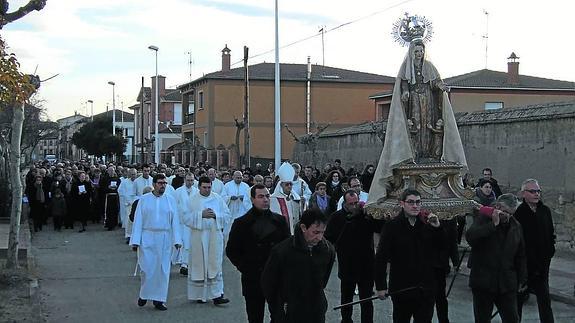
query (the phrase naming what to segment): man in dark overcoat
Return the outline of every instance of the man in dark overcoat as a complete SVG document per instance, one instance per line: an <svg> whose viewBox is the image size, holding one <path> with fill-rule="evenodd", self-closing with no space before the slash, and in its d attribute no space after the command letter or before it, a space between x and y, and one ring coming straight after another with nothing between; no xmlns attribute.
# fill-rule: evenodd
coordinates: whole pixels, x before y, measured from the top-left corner
<svg viewBox="0 0 575 323"><path fill-rule="evenodd" d="M332 214L327 226L325 236L335 247L338 260L338 276L340 280L341 304L353 301L354 292L357 285L360 299L370 298L373 294L374 261L375 255L374 248L373 233L382 231L380 222L367 215L359 204L359 198L357 192L353 190L349 190L343 194L344 203L342 209ZM371 301L361 303L361 323L367 323L373 322L373 305ZM349 306L341 308L342 323L352 322L353 307Z"/></svg>
<svg viewBox="0 0 575 323"><path fill-rule="evenodd" d="M265 300L260 283L261 279L261 274L267 261L272 248L276 245L290 236L290 232L284 217L270 211L270 193L264 185L256 184L251 188L250 193L253 207L244 215L236 219L232 226L226 248L226 254L234 266L241 272L242 292L245 299L248 322L253 323L263 323L264 317ZM270 313L272 321L275 321L274 313Z"/></svg>
<svg viewBox="0 0 575 323"><path fill-rule="evenodd" d="M466 233L466 238L473 251L473 259L469 281L469 285L472 290L475 322L490 322L494 304L497 308L503 323L514 323L519 322L519 318L517 306L517 295L521 287L526 283L527 275L525 252L525 245L520 224L512 215L517 207L516 197L512 194L503 194L497 199L495 208L483 206L475 217L473 223Z"/></svg>

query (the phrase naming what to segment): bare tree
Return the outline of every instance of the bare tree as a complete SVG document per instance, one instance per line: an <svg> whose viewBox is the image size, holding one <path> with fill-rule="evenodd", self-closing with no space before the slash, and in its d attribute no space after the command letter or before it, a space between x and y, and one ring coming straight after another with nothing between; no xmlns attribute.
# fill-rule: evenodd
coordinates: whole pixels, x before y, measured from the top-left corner
<svg viewBox="0 0 575 323"><path fill-rule="evenodd" d="M321 134L332 124L328 122L325 126L315 125L316 131L299 137L294 134L287 124L284 124L284 126L296 142L301 144L305 146L306 150L311 150L312 154L312 159L315 160L317 159L316 153L317 147L317 143Z"/></svg>
<svg viewBox="0 0 575 323"><path fill-rule="evenodd" d="M2 73L0 77L0 108L4 109L13 108L13 118L11 128L10 150L9 159L10 180L12 195L9 240L6 268L18 268L18 253L20 222L22 205L21 201L23 193L20 168L21 160L20 151L21 147L22 129L24 118L24 106L39 87L40 81L37 76L25 75L19 71L19 64L14 54L10 54L5 51L4 41L0 38L0 69ZM0 30L7 24L23 17L35 10L39 11L44 8L47 0L30 0L27 4L15 11L9 13L9 0L0 0Z"/></svg>

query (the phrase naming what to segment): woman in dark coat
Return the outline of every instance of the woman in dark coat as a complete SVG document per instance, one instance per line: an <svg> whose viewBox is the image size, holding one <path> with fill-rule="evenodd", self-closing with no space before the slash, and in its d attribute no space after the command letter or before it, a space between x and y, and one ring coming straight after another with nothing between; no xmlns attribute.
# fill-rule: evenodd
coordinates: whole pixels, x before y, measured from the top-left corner
<svg viewBox="0 0 575 323"><path fill-rule="evenodd" d="M93 193L93 189L90 181L86 177L86 173L82 171L78 173L78 180L72 184L71 193L73 202L73 206L76 211L77 219L82 223L82 229L78 232L82 232L86 231L87 221L90 214L91 202L91 198Z"/></svg>
<svg viewBox="0 0 575 323"><path fill-rule="evenodd" d="M45 216L48 199L48 193L49 189L43 186L43 177L40 175L36 175L34 183L26 188L26 194L29 202L30 210L30 216L32 219L34 229L34 233L42 230L42 226Z"/></svg>
<svg viewBox="0 0 575 323"><path fill-rule="evenodd" d="M484 206L492 206L495 202L496 197L493 191L492 186L490 181L482 179L478 183L478 185L475 191L475 195L474 200Z"/></svg>
<svg viewBox="0 0 575 323"><path fill-rule="evenodd" d="M327 193L330 197L330 210L337 210L337 203L343 194L344 192L342 185L343 183L343 177L341 173L337 170L333 170L328 173L326 179L327 189Z"/></svg>
<svg viewBox="0 0 575 323"><path fill-rule="evenodd" d="M360 178L363 190L368 193L369 193L370 188L373 180L375 169L375 168L372 164L368 164L365 168Z"/></svg>

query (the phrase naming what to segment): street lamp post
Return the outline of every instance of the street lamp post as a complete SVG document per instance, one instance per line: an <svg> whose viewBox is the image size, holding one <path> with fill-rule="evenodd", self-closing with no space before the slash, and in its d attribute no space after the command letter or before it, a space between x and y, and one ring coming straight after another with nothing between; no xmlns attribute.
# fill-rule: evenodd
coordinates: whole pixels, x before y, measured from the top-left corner
<svg viewBox="0 0 575 323"><path fill-rule="evenodd" d="M114 137L115 135L115 82L111 81L109 81L108 84L111 85L112 85L113 93L113 104L112 102L113 107L112 120L113 126L112 133Z"/></svg>
<svg viewBox="0 0 575 323"><path fill-rule="evenodd" d="M154 157L156 165L160 164L159 163L160 155L159 135L158 131L159 125L158 113L159 107L159 100L158 77L158 55L159 47L151 45L147 48L155 52L155 153Z"/></svg>
<svg viewBox="0 0 575 323"><path fill-rule="evenodd" d="M87 102L91 104L91 121L93 121L93 102L94 104L93 100L88 100Z"/></svg>

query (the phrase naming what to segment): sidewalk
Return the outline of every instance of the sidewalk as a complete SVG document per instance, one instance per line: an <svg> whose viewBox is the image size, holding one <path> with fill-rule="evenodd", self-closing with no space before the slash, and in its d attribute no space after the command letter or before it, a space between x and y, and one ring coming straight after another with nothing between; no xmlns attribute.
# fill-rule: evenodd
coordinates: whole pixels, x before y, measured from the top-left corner
<svg viewBox="0 0 575 323"><path fill-rule="evenodd" d="M560 251L557 251L552 260L550 268L549 281L550 295L552 300L575 306L575 252L564 251ZM460 274L469 277L470 271L467 267L467 263L469 255L469 250L465 257L464 262L461 266L460 270ZM459 250L462 252L463 248Z"/></svg>
<svg viewBox="0 0 575 323"><path fill-rule="evenodd" d="M574 305L575 305L575 253L566 251L557 251L551 263L549 285L552 300Z"/></svg>

